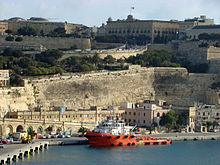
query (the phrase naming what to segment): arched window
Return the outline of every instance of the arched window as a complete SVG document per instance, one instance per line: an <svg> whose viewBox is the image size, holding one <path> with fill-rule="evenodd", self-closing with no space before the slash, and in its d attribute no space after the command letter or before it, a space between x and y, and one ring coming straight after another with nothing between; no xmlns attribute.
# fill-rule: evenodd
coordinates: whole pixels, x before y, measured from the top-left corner
<svg viewBox="0 0 220 165"><path fill-rule="evenodd" d="M157 116L158 117L160 117L160 113L158 111Z"/></svg>

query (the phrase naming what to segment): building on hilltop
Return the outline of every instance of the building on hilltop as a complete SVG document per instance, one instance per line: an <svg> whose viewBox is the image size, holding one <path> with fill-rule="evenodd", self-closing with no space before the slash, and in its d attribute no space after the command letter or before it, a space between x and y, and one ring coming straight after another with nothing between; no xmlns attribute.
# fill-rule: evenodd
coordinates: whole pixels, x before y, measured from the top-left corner
<svg viewBox="0 0 220 165"><path fill-rule="evenodd" d="M212 25L214 25L214 19L206 18L206 16L204 15L199 16L201 17L196 17L189 19L185 19L184 21L180 21L179 23L180 25L180 38L185 38L186 36L186 30L189 28L196 26Z"/></svg>
<svg viewBox="0 0 220 165"><path fill-rule="evenodd" d="M73 24L65 22L51 22L44 18L36 17L31 17L31 18L26 20L22 18L18 17L14 17L7 20L2 21L0 21L8 24L8 30L9 30L13 33L11 34L17 35L18 33L18 29L29 26L35 29L37 33L37 35L47 35L57 29L57 30L61 30L61 29L65 30L65 34L84 33L88 33L89 29L85 26L80 24Z"/></svg>
<svg viewBox="0 0 220 165"><path fill-rule="evenodd" d="M126 20L119 20L113 21L111 17L108 20L106 25L103 24L98 30L97 35L98 36L138 36L142 35L147 36L151 38L151 42L154 42L156 38L160 37L164 37L169 39L167 40L178 39L179 37L179 23L177 22L169 21L149 20L142 20L134 19L132 15L128 15Z"/></svg>
<svg viewBox="0 0 220 165"><path fill-rule="evenodd" d="M189 40L195 39L199 39L199 35L204 33L211 34L220 34L220 25L201 25L199 26L195 26L190 28L186 30L186 35Z"/></svg>
<svg viewBox="0 0 220 165"><path fill-rule="evenodd" d="M10 78L9 74L9 70L0 70L0 87L5 87L9 86L9 82Z"/></svg>

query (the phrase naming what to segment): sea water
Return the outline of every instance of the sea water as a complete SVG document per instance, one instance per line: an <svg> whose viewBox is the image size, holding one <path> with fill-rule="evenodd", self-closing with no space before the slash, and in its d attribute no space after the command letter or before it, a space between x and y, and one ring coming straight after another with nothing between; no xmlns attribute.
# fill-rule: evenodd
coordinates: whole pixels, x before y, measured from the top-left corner
<svg viewBox="0 0 220 165"><path fill-rule="evenodd" d="M52 146L42 152L36 153L29 157L12 164L19 165L220 165L220 141L188 141L174 142L170 145L145 146L131 147L91 147L88 145L60 146Z"/></svg>

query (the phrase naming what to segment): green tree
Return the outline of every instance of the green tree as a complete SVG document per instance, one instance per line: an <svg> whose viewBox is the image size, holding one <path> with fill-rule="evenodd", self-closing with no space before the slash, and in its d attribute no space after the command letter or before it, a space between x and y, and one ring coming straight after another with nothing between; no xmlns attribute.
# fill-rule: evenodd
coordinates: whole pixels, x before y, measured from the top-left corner
<svg viewBox="0 0 220 165"><path fill-rule="evenodd" d="M178 116L177 124L182 125L180 126L187 125L187 122L189 117L189 113L188 112L184 112L179 115Z"/></svg>
<svg viewBox="0 0 220 165"><path fill-rule="evenodd" d="M14 37L12 36L8 36L4 39L7 41L14 41Z"/></svg>
<svg viewBox="0 0 220 165"><path fill-rule="evenodd" d="M149 128L148 128L150 132L151 135L152 131L155 131L155 128L159 125L155 122L153 122Z"/></svg>
<svg viewBox="0 0 220 165"><path fill-rule="evenodd" d="M167 124L175 125L177 120L178 120L178 116L175 115L174 111L170 111L166 114L163 114L160 120L160 124L161 126L165 126Z"/></svg>
<svg viewBox="0 0 220 165"><path fill-rule="evenodd" d="M49 65L53 66L58 64L58 59L62 57L63 53L59 50L47 50L41 53L42 54L37 54L35 57L36 60L42 62L48 63Z"/></svg>
<svg viewBox="0 0 220 165"><path fill-rule="evenodd" d="M100 58L98 53L95 53L92 58L92 63L96 64L94 65L96 66L103 60Z"/></svg>
<svg viewBox="0 0 220 165"><path fill-rule="evenodd" d="M116 59L111 56L112 55L108 55L104 58L104 62L108 64L112 64L115 63Z"/></svg>
<svg viewBox="0 0 220 165"><path fill-rule="evenodd" d="M208 133L210 130L211 125L212 127L212 122L208 121L206 123Z"/></svg>
<svg viewBox="0 0 220 165"><path fill-rule="evenodd" d="M12 34L12 31L9 29L8 29L4 31L8 34Z"/></svg>
<svg viewBox="0 0 220 165"><path fill-rule="evenodd" d="M166 124L165 125L166 129L167 128L168 133L169 133L172 127L172 124L168 123Z"/></svg>
<svg viewBox="0 0 220 165"><path fill-rule="evenodd" d="M30 36L31 35L36 36L37 34L37 32L33 27L29 26L24 26L26 27L23 27L19 29L18 30L18 34L21 35L26 35Z"/></svg>
<svg viewBox="0 0 220 165"><path fill-rule="evenodd" d="M84 127L80 127L80 130L79 128L78 133L82 133L82 135L83 137L85 133L88 132L88 129Z"/></svg>
<svg viewBox="0 0 220 165"><path fill-rule="evenodd" d="M34 130L31 128L30 128L26 131L28 132L28 136L31 135L32 140L33 138L36 134Z"/></svg>
<svg viewBox="0 0 220 165"><path fill-rule="evenodd" d="M213 131L216 127L217 126L219 125L217 121L213 121L212 125L213 127Z"/></svg>
<svg viewBox="0 0 220 165"><path fill-rule="evenodd" d="M17 42L19 42L23 41L23 38L22 37L18 37L14 40Z"/></svg>

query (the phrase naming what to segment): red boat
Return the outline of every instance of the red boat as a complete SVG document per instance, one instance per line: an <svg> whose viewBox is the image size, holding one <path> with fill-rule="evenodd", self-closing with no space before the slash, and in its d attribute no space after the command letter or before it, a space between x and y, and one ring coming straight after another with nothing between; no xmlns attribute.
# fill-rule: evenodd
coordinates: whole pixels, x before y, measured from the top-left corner
<svg viewBox="0 0 220 165"><path fill-rule="evenodd" d="M135 127L125 126L125 125L124 121L119 118L115 120L113 120L109 117L108 119L98 124L100 125L92 131L88 131L86 134L87 139L88 137L89 143L93 146L127 146L148 145L163 145L170 144L173 142L172 141L166 138L153 138L149 136L142 136L139 134L135 133L134 128Z"/></svg>

